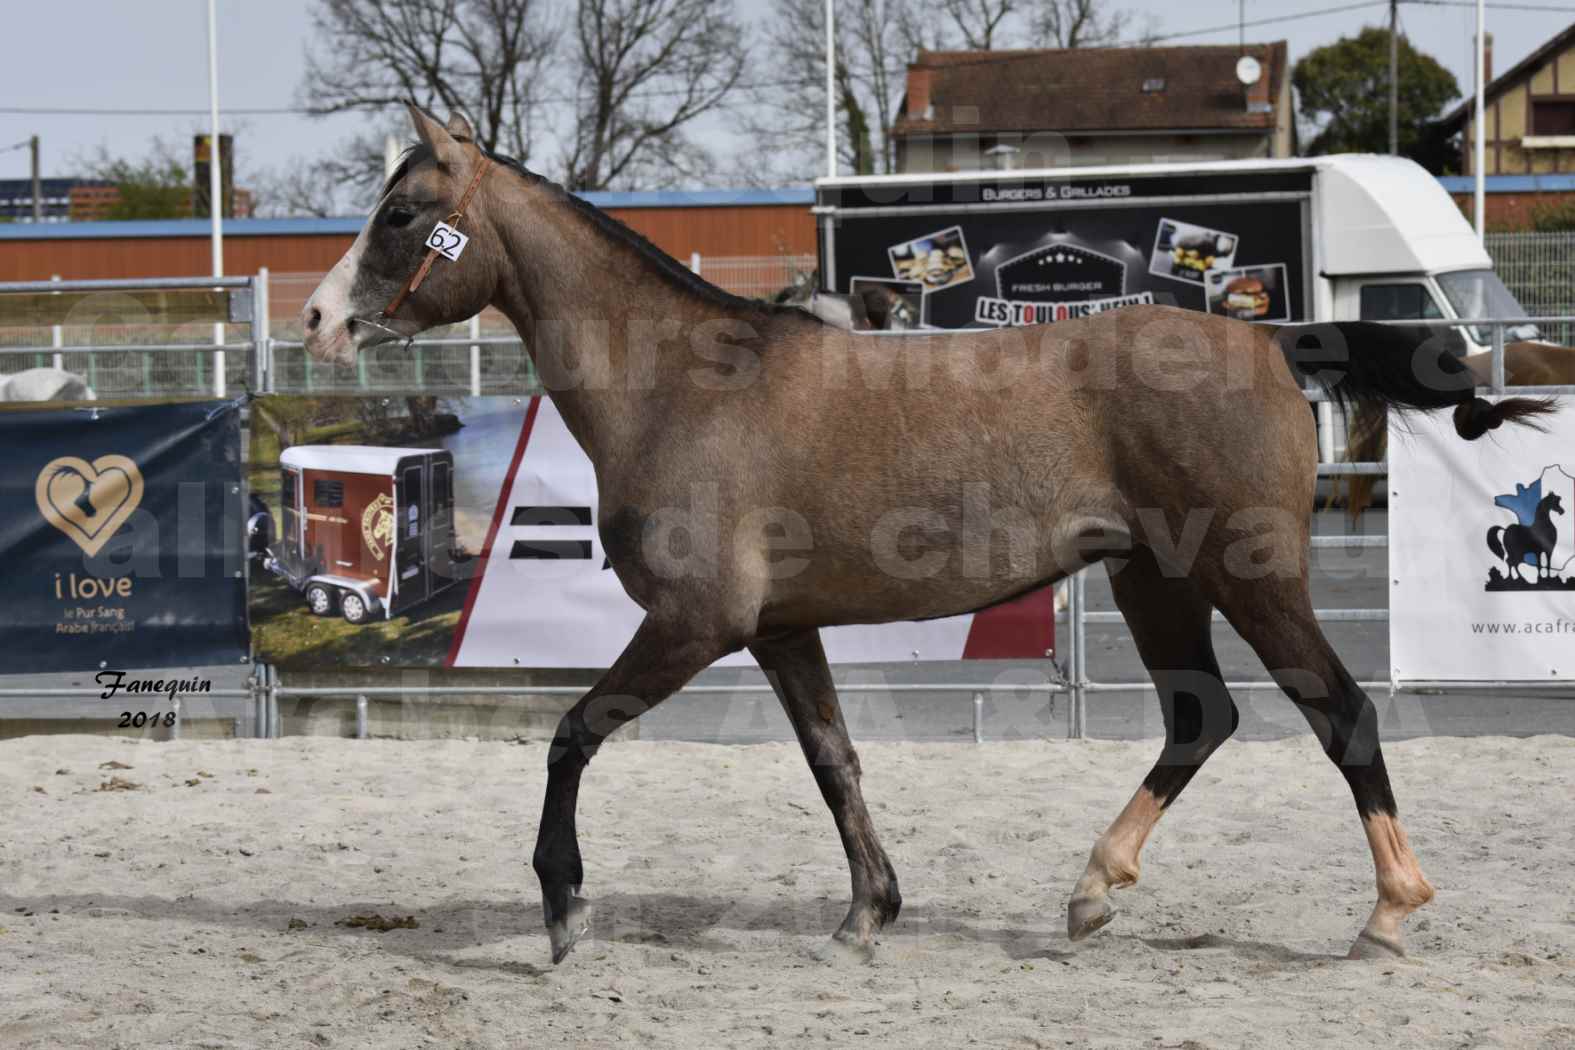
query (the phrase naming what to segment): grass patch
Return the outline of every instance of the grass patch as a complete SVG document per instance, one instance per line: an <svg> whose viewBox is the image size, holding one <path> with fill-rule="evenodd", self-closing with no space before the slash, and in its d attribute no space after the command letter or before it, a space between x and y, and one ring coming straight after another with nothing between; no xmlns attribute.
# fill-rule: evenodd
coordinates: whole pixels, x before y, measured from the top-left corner
<svg viewBox="0 0 1575 1050"><path fill-rule="evenodd" d="M390 619L376 619L356 627L337 614L317 617L307 609L304 598L278 577L267 574L253 575L250 601L253 641L258 658L288 669L332 670L347 667L409 666L441 666L445 661L469 588L469 564L458 566L467 576L432 599Z"/></svg>

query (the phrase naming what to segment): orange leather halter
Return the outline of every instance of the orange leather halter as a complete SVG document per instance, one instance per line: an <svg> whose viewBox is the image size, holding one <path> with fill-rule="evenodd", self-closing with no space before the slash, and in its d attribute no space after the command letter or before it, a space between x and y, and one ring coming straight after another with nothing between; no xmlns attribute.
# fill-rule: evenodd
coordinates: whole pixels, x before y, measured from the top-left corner
<svg viewBox="0 0 1575 1050"><path fill-rule="evenodd" d="M414 274L382 310L381 317L391 319L400 306L419 289L440 253L436 247L431 247ZM447 225L457 228L492 162L477 149L478 162L475 173L455 209L443 220Z"/></svg>

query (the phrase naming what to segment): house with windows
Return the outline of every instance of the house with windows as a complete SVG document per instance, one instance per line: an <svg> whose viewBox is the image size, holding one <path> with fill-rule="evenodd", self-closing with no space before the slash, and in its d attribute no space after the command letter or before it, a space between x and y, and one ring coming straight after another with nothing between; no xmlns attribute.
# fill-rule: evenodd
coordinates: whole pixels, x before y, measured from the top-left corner
<svg viewBox="0 0 1575 1050"><path fill-rule="evenodd" d="M921 51L907 70L906 93L892 131L896 171L913 173L1289 157L1297 151L1286 41L1249 45L989 51Z"/></svg>
<svg viewBox="0 0 1575 1050"><path fill-rule="evenodd" d="M1575 23L1571 25L1500 76L1493 77L1491 37L1486 37L1485 58L1487 83L1484 93L1484 171L1488 176L1505 175L1575 174ZM1477 130L1474 97L1468 97L1443 120L1450 130L1461 132L1461 171L1473 176Z"/></svg>

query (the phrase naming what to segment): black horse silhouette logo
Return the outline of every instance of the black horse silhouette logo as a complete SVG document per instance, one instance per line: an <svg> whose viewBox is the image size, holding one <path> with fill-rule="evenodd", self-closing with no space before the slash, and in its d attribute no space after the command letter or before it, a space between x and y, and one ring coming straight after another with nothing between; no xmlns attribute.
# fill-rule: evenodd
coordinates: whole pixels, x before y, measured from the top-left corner
<svg viewBox="0 0 1575 1050"><path fill-rule="evenodd" d="M1559 542L1560 531L1554 517L1567 514L1562 493L1549 491L1545 496L1540 482L1531 486L1517 485L1517 495L1499 497L1495 502L1502 507L1515 510L1520 521L1507 525L1495 525L1486 532L1486 545L1493 555L1505 563L1502 571L1496 566L1490 570L1486 590L1575 589L1575 578L1566 581L1561 574L1568 559ZM1535 510L1527 514L1534 499Z"/></svg>

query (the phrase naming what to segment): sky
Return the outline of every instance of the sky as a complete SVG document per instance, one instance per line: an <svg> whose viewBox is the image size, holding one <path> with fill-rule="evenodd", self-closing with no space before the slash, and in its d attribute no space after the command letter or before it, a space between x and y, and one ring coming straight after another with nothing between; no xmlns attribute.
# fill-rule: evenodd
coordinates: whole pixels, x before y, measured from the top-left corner
<svg viewBox="0 0 1575 1050"><path fill-rule="evenodd" d="M42 165L45 176L76 175L80 160L103 146L115 155L143 156L155 136L176 143L184 156L192 133L207 129L206 0L72 0L68 4L9 3L5 17L8 39L33 42L31 47L10 49L0 70L0 150L37 133L42 139ZM295 105L316 0L219 0L218 34L220 109L269 109ZM259 166L282 167L294 158L322 155L371 122L368 116L346 115L317 119L295 114L236 114L222 117L223 130L236 134L237 183L243 186ZM1312 49L1387 19L1387 4L1380 0L1351 9L1289 19L1301 13L1351 5L1352 0L1254 0L1245 7L1247 20L1287 19L1246 29L1248 41L1288 40L1293 61ZM1498 0L1488 6L1487 25L1494 38L1494 67L1500 73L1575 20L1575 0ZM1472 6L1402 2L1401 27L1415 45L1451 69L1464 92L1472 91ZM1238 0L1204 0L1182 5L1169 0L1115 0L1164 34L1187 34L1166 43L1234 43L1238 38ZM748 148L732 136L726 120L714 119L698 135L717 154ZM173 115L22 113L4 111L53 109L169 109L198 111ZM0 152L0 178L27 177L29 156L25 148ZM769 0L735 0L743 19L758 22L769 9ZM770 68L767 55L753 68Z"/></svg>

